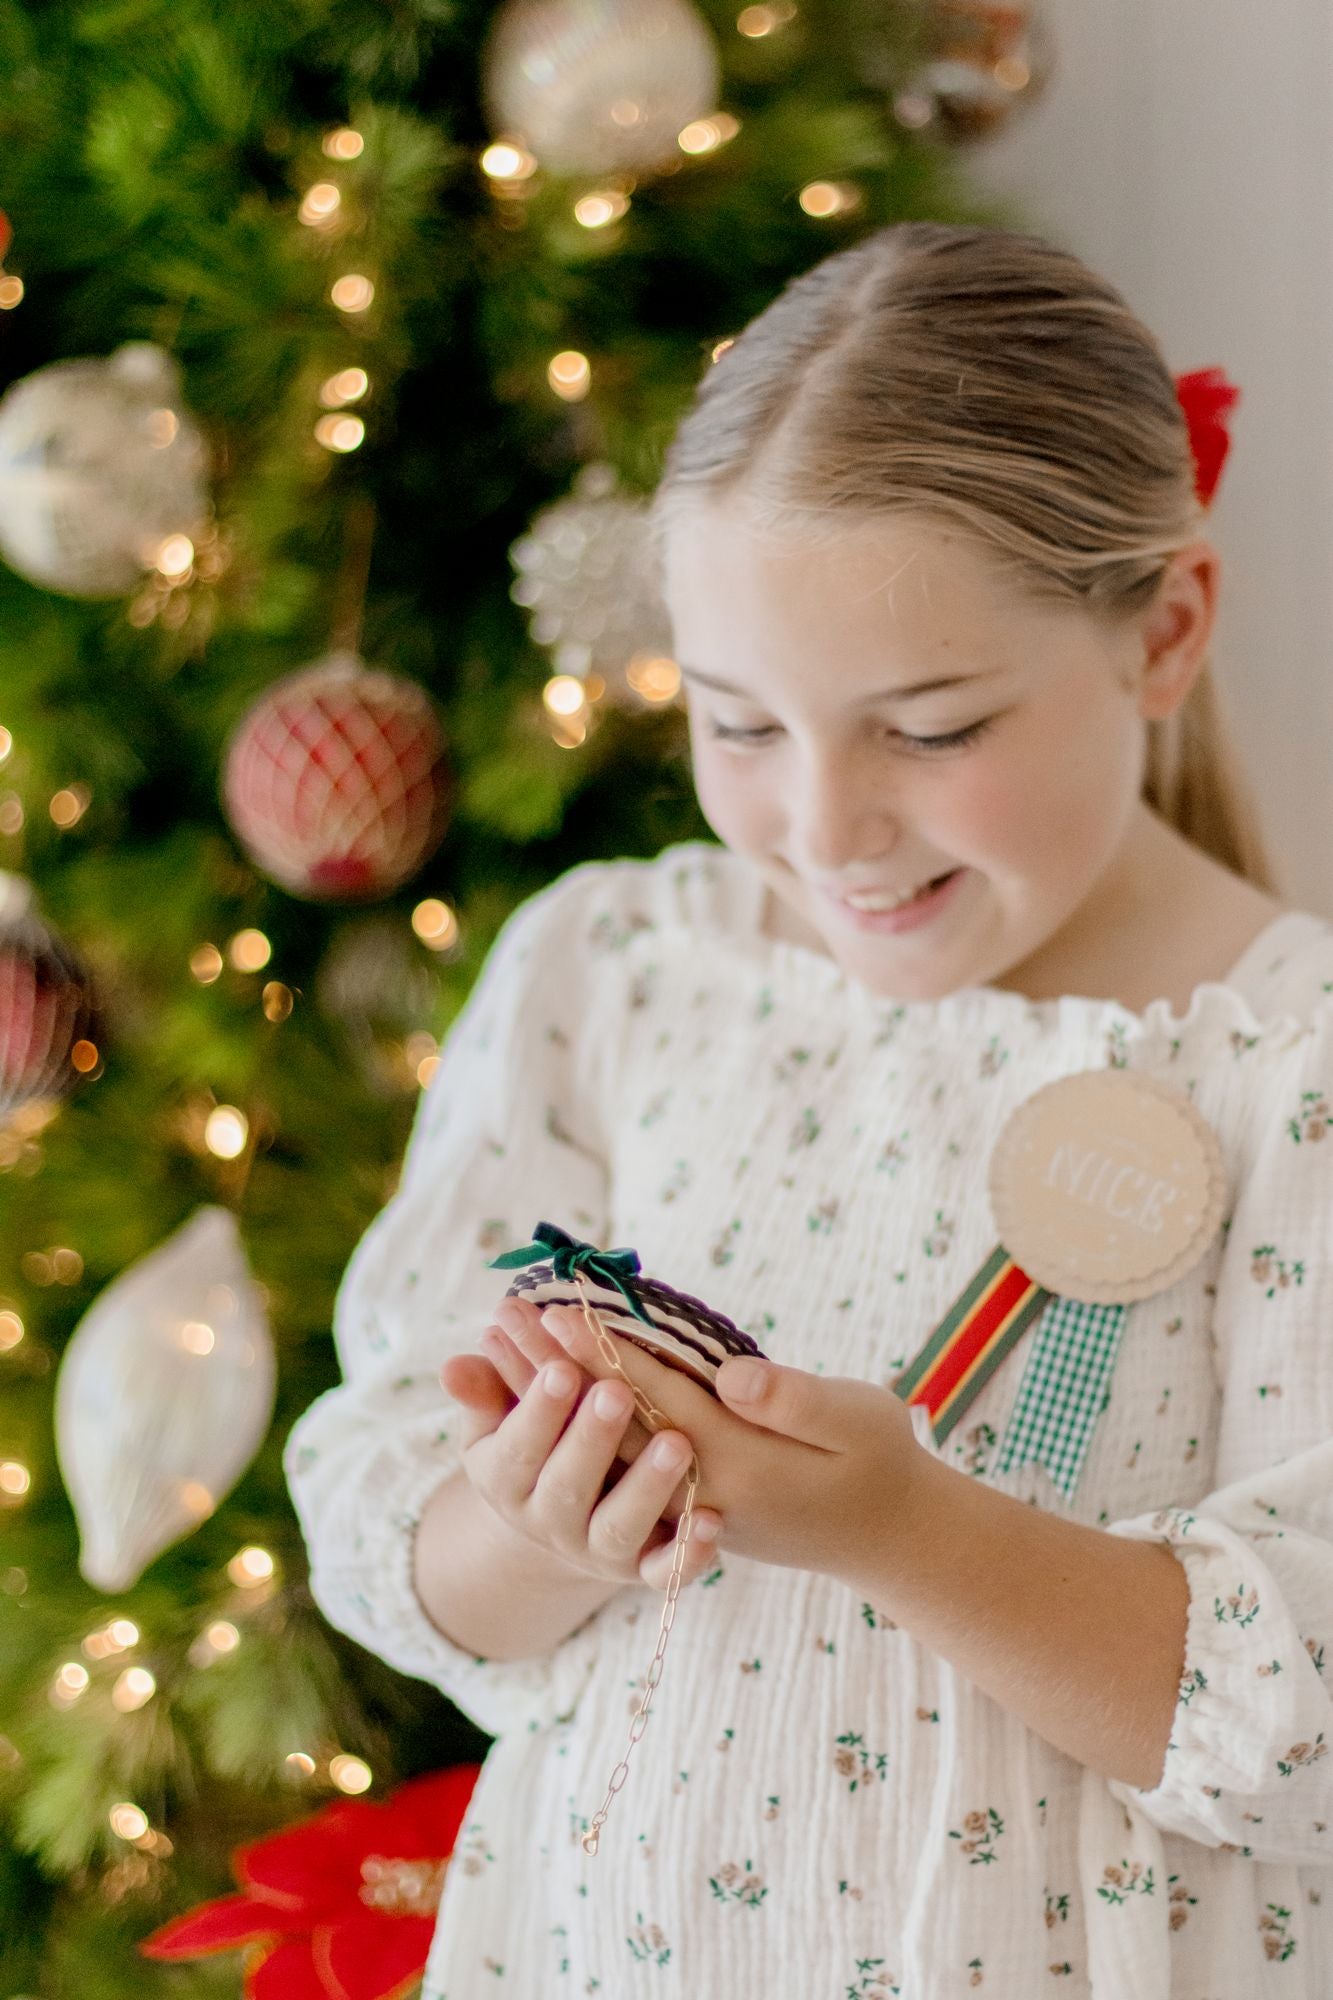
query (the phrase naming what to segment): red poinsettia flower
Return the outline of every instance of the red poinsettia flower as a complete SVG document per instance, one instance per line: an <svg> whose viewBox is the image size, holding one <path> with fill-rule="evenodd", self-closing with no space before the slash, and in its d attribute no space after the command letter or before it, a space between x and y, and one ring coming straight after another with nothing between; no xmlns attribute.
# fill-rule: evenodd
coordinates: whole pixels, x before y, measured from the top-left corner
<svg viewBox="0 0 1333 2000"><path fill-rule="evenodd" d="M1230 445L1226 422L1228 414L1240 398L1240 389L1227 378L1223 369L1216 367L1184 374L1174 379L1178 399L1186 415L1196 470L1196 494L1206 508L1212 500Z"/></svg>
<svg viewBox="0 0 1333 2000"><path fill-rule="evenodd" d="M444 1877L480 1766L464 1764L406 1783L382 1803L358 1800L334 1803L311 1818L234 1853L233 1867L244 1892L208 1903L165 1925L140 1945L141 1953L153 1959L184 1959L250 1946L244 1990L246 2000L394 2000L411 1990L426 1964Z"/></svg>

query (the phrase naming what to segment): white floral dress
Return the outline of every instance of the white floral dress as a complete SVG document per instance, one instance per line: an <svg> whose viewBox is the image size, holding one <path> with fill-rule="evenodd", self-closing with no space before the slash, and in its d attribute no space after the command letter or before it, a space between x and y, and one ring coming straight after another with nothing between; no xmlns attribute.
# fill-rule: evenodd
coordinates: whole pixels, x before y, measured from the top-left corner
<svg viewBox="0 0 1333 2000"><path fill-rule="evenodd" d="M1185 1017L1072 995L1043 1003L988 987L903 1005L877 998L817 951L764 934L765 886L741 856L692 840L654 858L581 864L523 903L496 941L423 1101L398 1192L355 1250L341 1289L335 1330L344 1379L297 1420L286 1459L319 1602L330 1621L406 1673L429 1680L494 1737L447 1877L425 1988L426 1999L883 2000L1036 2000L1328 2000L1333 1993L1333 943L1333 926L1300 911L1280 915L1224 982L1198 987ZM426 1497L457 1462L454 1412L437 1379L445 1355L473 1347L509 1277L487 1265L545 1220L603 1247L633 1246L646 1273L713 1302L785 1364L888 1384L995 1245L985 1186L989 1150L1013 1107L1053 1077L1110 1064L1144 1071L1188 1091L1221 1140L1231 1181L1229 1218L1201 1265L1169 1291L1133 1308L1077 1489L1066 1502L1041 1463L997 1470L1026 1348L1005 1360L938 1451L959 1473L1114 1533L1170 1545L1192 1589L1186 1659L1162 1782L1150 1792L1104 1778L1052 1747L856 1593L829 1579L728 1555L683 1593L650 1721L592 1859L579 1844L623 1747L657 1637L661 1594L631 1585L543 1658L494 1664L454 1647L429 1624L411 1588L411 1539Z"/></svg>

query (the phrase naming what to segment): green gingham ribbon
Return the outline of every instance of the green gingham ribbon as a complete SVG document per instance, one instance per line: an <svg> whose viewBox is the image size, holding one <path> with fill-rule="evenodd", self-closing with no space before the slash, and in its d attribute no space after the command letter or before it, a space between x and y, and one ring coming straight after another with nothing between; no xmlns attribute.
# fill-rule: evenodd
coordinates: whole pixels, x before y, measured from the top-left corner
<svg viewBox="0 0 1333 2000"><path fill-rule="evenodd" d="M1005 1472L1032 1461L1043 1462L1061 1495L1071 1498L1080 1476L1096 1420L1109 1401L1109 1384L1129 1309L1125 1304L1094 1305L1058 1295L1052 1298L1037 1327L1029 1359L1004 1438L998 1469Z"/></svg>
<svg viewBox="0 0 1333 2000"><path fill-rule="evenodd" d="M533 1242L490 1261L486 1268L511 1269L537 1262L551 1262L556 1278L572 1283L580 1267L620 1291L634 1316L652 1328L654 1323L625 1282L641 1271L640 1259L632 1248L604 1251L591 1244L574 1238L554 1225L540 1221L535 1228Z"/></svg>

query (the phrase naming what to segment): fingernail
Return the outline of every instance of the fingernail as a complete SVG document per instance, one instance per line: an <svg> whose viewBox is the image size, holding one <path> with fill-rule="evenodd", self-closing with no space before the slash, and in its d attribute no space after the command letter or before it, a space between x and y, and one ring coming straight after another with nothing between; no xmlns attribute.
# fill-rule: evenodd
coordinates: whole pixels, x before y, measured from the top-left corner
<svg viewBox="0 0 1333 2000"><path fill-rule="evenodd" d="M753 1400L760 1396L764 1387L766 1371L761 1363L747 1359L731 1359L726 1364L726 1379L725 1386L728 1397L738 1400Z"/></svg>
<svg viewBox="0 0 1333 2000"><path fill-rule="evenodd" d="M720 1532L721 1523L712 1519L702 1519L696 1525L694 1531L697 1538L703 1542L710 1542L716 1540Z"/></svg>
<svg viewBox="0 0 1333 2000"><path fill-rule="evenodd" d="M554 1363L542 1369L543 1386L547 1393L553 1397L562 1397L571 1393L577 1381L572 1369L560 1363Z"/></svg>

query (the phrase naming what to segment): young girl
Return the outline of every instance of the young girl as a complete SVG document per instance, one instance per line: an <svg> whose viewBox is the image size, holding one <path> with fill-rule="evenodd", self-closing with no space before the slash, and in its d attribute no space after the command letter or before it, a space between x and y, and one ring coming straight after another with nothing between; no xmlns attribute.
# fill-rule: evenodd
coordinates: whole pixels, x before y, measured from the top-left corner
<svg viewBox="0 0 1333 2000"><path fill-rule="evenodd" d="M807 271L715 358L675 439L653 509L704 814L720 840L571 869L510 916L446 1045L394 1197L350 1262L336 1327L345 1380L299 1420L287 1457L321 1607L337 1627L442 1691L495 1737L450 1866L424 1991L429 2000L571 1996L706 2000L1036 2000L1328 2000L1333 1987L1333 1007L1333 926L1276 900L1224 755L1208 668L1220 580L1185 412L1156 342L1108 283L1041 238L916 222L885 229ZM1086 1072L1186 1102L1217 1148L1219 1203L1186 1273L1106 1312L1105 1380L1072 1447L1053 1404L1074 1362L1036 1322L941 1439L894 1386L1000 1243L988 1174L1008 1121L1044 1085ZM581 1318L508 1302L500 1254L531 1242L539 1220L597 1247L633 1246L645 1273L730 1315L768 1358L725 1363L714 1394L625 1342L622 1373L663 1413L664 1464ZM649 1682L692 1450L698 1491L659 1690L592 1857L583 1842Z"/></svg>

